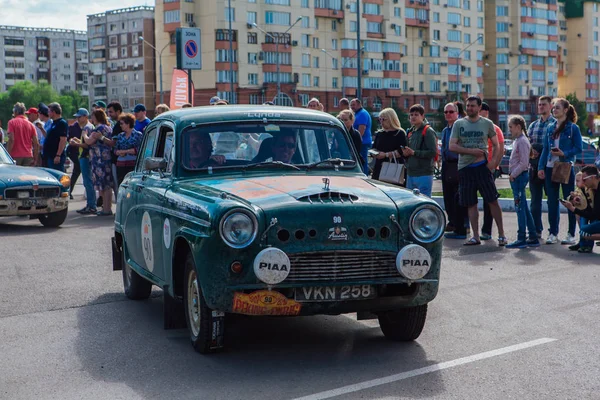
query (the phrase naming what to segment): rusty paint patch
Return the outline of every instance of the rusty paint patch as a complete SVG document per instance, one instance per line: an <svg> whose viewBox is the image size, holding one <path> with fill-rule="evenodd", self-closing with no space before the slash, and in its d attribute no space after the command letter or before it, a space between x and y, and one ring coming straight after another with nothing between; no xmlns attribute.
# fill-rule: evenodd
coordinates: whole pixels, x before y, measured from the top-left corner
<svg viewBox="0 0 600 400"><path fill-rule="evenodd" d="M248 315L299 315L302 305L294 300L289 299L277 291L262 290L247 294L238 292L234 293L233 312Z"/></svg>

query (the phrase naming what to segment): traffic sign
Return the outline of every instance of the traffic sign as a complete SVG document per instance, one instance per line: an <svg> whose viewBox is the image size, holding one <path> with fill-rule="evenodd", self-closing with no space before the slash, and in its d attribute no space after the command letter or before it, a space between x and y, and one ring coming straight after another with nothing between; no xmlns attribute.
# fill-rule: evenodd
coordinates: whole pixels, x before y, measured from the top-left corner
<svg viewBox="0 0 600 400"><path fill-rule="evenodd" d="M176 33L177 63L177 69L182 69L197 70L202 69L201 48L201 31L197 28L177 28Z"/></svg>

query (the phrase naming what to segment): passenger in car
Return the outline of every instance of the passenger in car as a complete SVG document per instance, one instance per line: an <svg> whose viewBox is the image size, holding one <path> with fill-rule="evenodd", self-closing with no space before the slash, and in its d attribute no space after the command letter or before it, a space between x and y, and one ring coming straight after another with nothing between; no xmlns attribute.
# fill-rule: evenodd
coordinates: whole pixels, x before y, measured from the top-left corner
<svg viewBox="0 0 600 400"><path fill-rule="evenodd" d="M271 148L273 156L273 161L280 161L286 163L290 163L295 153L296 149L297 142L295 134L280 134L275 137L272 143Z"/></svg>
<svg viewBox="0 0 600 400"><path fill-rule="evenodd" d="M213 150L212 141L209 133L205 132L201 132L194 134L189 135L189 161L187 164L189 168L195 169L202 168L213 165L223 165L225 162L225 157L222 155L212 155Z"/></svg>

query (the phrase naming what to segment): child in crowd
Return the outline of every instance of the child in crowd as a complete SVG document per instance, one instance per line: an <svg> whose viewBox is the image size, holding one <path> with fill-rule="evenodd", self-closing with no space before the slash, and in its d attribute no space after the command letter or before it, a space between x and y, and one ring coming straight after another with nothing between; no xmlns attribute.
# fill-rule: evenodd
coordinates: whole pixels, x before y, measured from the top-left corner
<svg viewBox="0 0 600 400"><path fill-rule="evenodd" d="M577 208L591 208L593 205L593 201L592 192L587 189L584 184L582 172L578 172L575 177L575 191L571 193L568 200ZM569 250L573 251L577 251L583 248L587 252L592 252L587 249L592 249L594 245L594 241L587 241L580 238L579 243L569 246ZM587 223L586 218L576 214L577 223L579 227Z"/></svg>
<svg viewBox="0 0 600 400"><path fill-rule="evenodd" d="M515 248L538 247L540 245L532 215L528 206L525 189L529 181L529 175L528 171L531 148L531 145L526 134L526 123L522 116L514 116L509 119L508 125L513 139L513 148L509 162L509 178L514 197L515 209L518 221L518 235L517 240L507 245L506 248ZM527 241L527 230L529 230L529 238Z"/></svg>

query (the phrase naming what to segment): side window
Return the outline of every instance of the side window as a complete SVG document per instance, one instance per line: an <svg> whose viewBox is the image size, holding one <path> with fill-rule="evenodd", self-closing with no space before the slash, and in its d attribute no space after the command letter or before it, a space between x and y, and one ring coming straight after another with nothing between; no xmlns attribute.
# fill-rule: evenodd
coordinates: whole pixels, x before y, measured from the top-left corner
<svg viewBox="0 0 600 400"><path fill-rule="evenodd" d="M174 135L173 128L168 122L160 126L160 134L156 148L156 151L154 157L160 158L164 158L167 162L167 171L170 172L172 171L173 156L172 151L174 148L173 143L174 139Z"/></svg>
<svg viewBox="0 0 600 400"><path fill-rule="evenodd" d="M157 131L156 124L152 126L148 126L145 131L140 153L141 157L138 157L137 162L136 171L142 171L145 159L153 156L157 139Z"/></svg>

